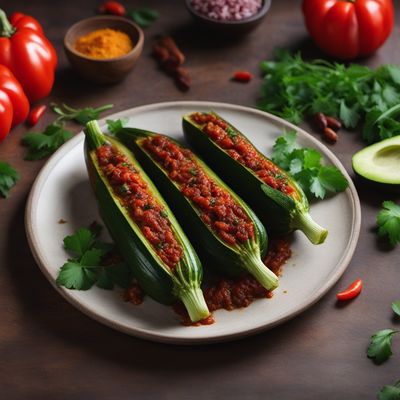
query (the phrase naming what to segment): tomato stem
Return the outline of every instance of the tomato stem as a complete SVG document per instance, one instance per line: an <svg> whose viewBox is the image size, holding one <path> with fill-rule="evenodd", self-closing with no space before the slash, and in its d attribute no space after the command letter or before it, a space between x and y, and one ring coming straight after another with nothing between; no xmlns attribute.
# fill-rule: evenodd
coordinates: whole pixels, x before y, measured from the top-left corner
<svg viewBox="0 0 400 400"><path fill-rule="evenodd" d="M1 8L0 10L0 36L2 37L6 37L10 38L15 32L16 30L9 21L5 13Z"/></svg>

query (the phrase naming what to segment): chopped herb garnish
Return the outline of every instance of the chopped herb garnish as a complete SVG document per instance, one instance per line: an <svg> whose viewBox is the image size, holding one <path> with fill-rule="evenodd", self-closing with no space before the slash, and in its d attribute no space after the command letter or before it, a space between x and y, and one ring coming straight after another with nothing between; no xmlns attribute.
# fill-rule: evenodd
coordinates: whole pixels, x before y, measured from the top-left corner
<svg viewBox="0 0 400 400"><path fill-rule="evenodd" d="M238 134L235 130L228 126L225 130L228 135L234 142L236 141L236 137Z"/></svg>
<svg viewBox="0 0 400 400"><path fill-rule="evenodd" d="M188 171L194 176L197 176L198 174L198 170L194 168L192 168Z"/></svg>
<svg viewBox="0 0 400 400"><path fill-rule="evenodd" d="M0 162L0 195L5 198L9 196L10 189L13 187L20 178L20 176L18 172L9 164L5 162L1 161Z"/></svg>
<svg viewBox="0 0 400 400"><path fill-rule="evenodd" d="M144 206L144 209L147 210L154 208L153 207L150 203L146 203Z"/></svg>
<svg viewBox="0 0 400 400"><path fill-rule="evenodd" d="M165 247L165 243L164 242L160 242L156 244L157 249L161 249L160 250L164 248Z"/></svg>
<svg viewBox="0 0 400 400"><path fill-rule="evenodd" d="M216 199L215 198L211 198L210 201L210 206L213 206L211 207L215 206L216 202Z"/></svg>
<svg viewBox="0 0 400 400"><path fill-rule="evenodd" d="M129 190L129 186L126 184L124 184L120 186L119 190L121 194L127 193Z"/></svg>
<svg viewBox="0 0 400 400"><path fill-rule="evenodd" d="M160 216L164 218L167 218L168 216L168 215L167 211L163 210L160 211Z"/></svg>

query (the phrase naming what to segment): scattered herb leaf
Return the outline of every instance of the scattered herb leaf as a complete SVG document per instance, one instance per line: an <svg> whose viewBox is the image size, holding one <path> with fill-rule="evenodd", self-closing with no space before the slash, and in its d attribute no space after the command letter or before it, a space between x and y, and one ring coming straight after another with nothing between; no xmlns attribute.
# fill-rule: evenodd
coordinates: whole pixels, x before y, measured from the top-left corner
<svg viewBox="0 0 400 400"><path fill-rule="evenodd" d="M115 120L107 119L106 121L109 132L114 135L123 128L128 121L128 119L122 118L124 119L119 119Z"/></svg>
<svg viewBox="0 0 400 400"><path fill-rule="evenodd" d="M398 332L391 329L386 329L377 332L371 337L371 341L369 346L367 352L368 357L374 360L377 364L381 364L385 361L393 354L391 349L392 343L392 336Z"/></svg>
<svg viewBox="0 0 400 400"><path fill-rule="evenodd" d="M101 113L113 107L113 104L109 104L96 108L91 107L87 107L80 109L75 109L63 103L61 106L53 103L51 107L54 112L59 115L56 121L57 122L72 120L83 125L92 120L98 119Z"/></svg>
<svg viewBox="0 0 400 400"><path fill-rule="evenodd" d="M393 311L396 315L400 317L400 300L399 300L395 302L393 302L391 306Z"/></svg>
<svg viewBox="0 0 400 400"><path fill-rule="evenodd" d="M145 28L151 25L155 20L159 18L159 12L153 9L149 8L138 8L127 12L126 16L127 15L129 17L136 23L141 27Z"/></svg>
<svg viewBox="0 0 400 400"><path fill-rule="evenodd" d="M282 168L288 171L300 185L308 196L322 199L329 193L339 192L345 190L348 186L348 182L340 170L332 166L325 166L321 164L322 157L320 153L314 149L308 148L299 148L296 142L296 132L290 131L277 138L273 147L272 160Z"/></svg>
<svg viewBox="0 0 400 400"><path fill-rule="evenodd" d="M378 231L378 235L382 237L388 237L389 241L392 246L396 246L400 241L400 206L391 201L383 201L383 208L378 214L377 219Z"/></svg>
<svg viewBox="0 0 400 400"><path fill-rule="evenodd" d="M22 144L28 148L28 152L25 158L27 160L37 160L42 159L50 155L73 136L72 132L69 131L64 128L64 124L55 122L46 127L43 132L30 132L25 135L22 140Z"/></svg>
<svg viewBox="0 0 400 400"><path fill-rule="evenodd" d="M382 388L378 395L378 399L381 400L400 400L400 381L393 385L387 385Z"/></svg>
<svg viewBox="0 0 400 400"><path fill-rule="evenodd" d="M2 197L7 198L9 195L10 190L16 183L20 178L20 176L18 172L9 164L3 161L0 161L0 193Z"/></svg>

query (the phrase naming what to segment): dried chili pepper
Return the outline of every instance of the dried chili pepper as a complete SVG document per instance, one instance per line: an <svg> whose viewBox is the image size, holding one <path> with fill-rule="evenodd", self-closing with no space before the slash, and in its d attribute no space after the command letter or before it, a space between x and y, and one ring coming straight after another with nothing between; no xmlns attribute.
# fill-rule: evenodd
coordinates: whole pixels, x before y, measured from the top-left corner
<svg viewBox="0 0 400 400"><path fill-rule="evenodd" d="M35 107L30 111L27 121L27 124L30 126L35 126L46 111L47 107L47 106L43 104Z"/></svg>
<svg viewBox="0 0 400 400"><path fill-rule="evenodd" d="M120 3L116 1L108 1L104 3L99 7L98 11L103 14L109 14L119 16L123 16L126 14L126 10L124 6Z"/></svg>
<svg viewBox="0 0 400 400"><path fill-rule="evenodd" d="M352 299L356 297L361 293L363 286L362 280L360 279L355 280L350 286L341 292L337 293L336 297L337 297L338 300L343 301L347 301Z"/></svg>
<svg viewBox="0 0 400 400"><path fill-rule="evenodd" d="M252 80L253 76L250 72L243 70L239 71L236 71L233 75L232 79L238 82L241 82L246 83Z"/></svg>

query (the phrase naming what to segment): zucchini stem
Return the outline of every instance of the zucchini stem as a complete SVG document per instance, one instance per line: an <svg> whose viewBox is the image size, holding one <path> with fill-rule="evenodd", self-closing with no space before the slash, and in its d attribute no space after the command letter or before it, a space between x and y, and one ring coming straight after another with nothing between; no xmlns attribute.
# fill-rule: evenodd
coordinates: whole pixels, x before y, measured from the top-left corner
<svg viewBox="0 0 400 400"><path fill-rule="evenodd" d="M248 249L242 256L243 266L262 286L268 290L273 290L277 288L279 283L278 277L264 264L260 257L260 251L256 249Z"/></svg>
<svg viewBox="0 0 400 400"><path fill-rule="evenodd" d="M184 304L192 322L196 322L205 318L209 316L210 314L201 289L198 287L192 288L194 287L180 291L179 296L180 299Z"/></svg>
<svg viewBox="0 0 400 400"><path fill-rule="evenodd" d="M94 149L96 149L100 147L106 143L106 139L100 128L98 123L97 120L91 120L93 121L89 121L86 125L85 131L86 137L88 140L89 148L93 150Z"/></svg>
<svg viewBox="0 0 400 400"><path fill-rule="evenodd" d="M292 224L292 228L301 230L306 236L313 244L322 244L325 240L328 234L328 230L322 227L314 221L309 213L304 211L298 211L294 216Z"/></svg>

